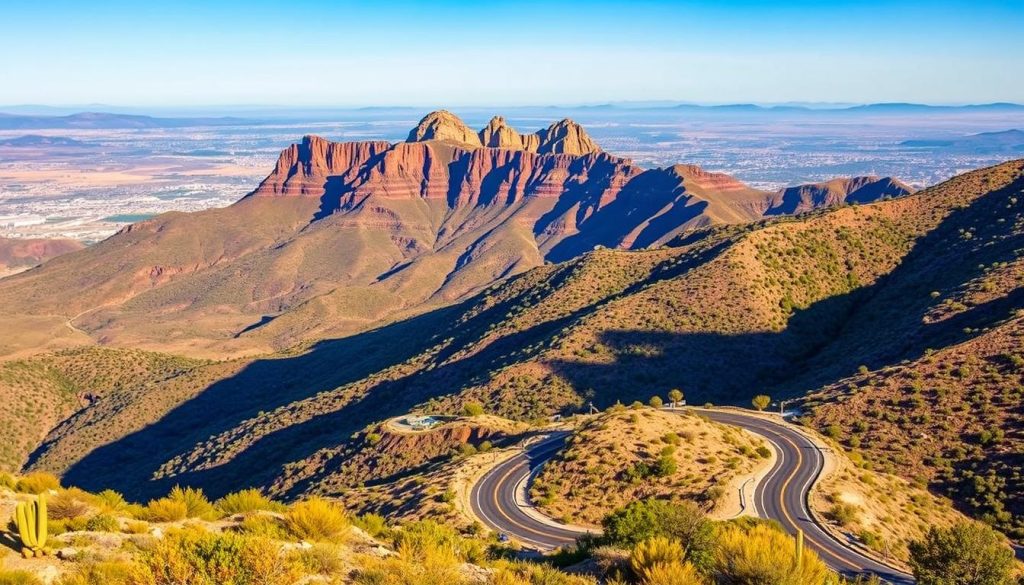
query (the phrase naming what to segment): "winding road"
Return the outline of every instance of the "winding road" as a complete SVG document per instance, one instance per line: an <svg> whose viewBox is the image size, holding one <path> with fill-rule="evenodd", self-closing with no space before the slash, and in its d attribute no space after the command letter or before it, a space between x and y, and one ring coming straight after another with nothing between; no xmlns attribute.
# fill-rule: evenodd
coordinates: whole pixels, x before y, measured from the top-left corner
<svg viewBox="0 0 1024 585"><path fill-rule="evenodd" d="M830 535L815 521L808 508L808 495L824 466L824 456L810 439L792 427L761 417L744 414L738 411L700 410L701 414L715 421L744 428L765 438L775 449L777 457L774 465L757 485L750 505L757 516L777 520L789 533L804 532L806 545L817 553L831 567L843 575L873 574L894 585L906 585L914 582L912 577L865 556L852 547ZM585 530L575 527L563 526L537 512L528 500L527 485L542 465L560 449L569 433L559 432L550 434L521 453L499 464L485 474L472 488L469 498L473 513L491 529L509 535L527 546L541 550L550 550L572 544Z"/></svg>

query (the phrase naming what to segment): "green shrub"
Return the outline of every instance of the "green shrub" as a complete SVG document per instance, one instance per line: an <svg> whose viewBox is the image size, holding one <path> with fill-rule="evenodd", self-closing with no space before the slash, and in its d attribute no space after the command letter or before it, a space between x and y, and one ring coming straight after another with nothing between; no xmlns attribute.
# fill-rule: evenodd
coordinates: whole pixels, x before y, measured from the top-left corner
<svg viewBox="0 0 1024 585"><path fill-rule="evenodd" d="M973 585L1009 585L1014 562L1014 555L1002 536L986 525L972 522L963 522L948 528L931 528L922 540L909 542L910 562L915 578L920 585L948 585L961 583ZM969 580L951 579L951 576L969 576Z"/></svg>
<svg viewBox="0 0 1024 585"><path fill-rule="evenodd" d="M378 537L384 535L388 530L385 518L379 515L371 513L366 513L351 520L353 524L368 534L373 537Z"/></svg>
<svg viewBox="0 0 1024 585"><path fill-rule="evenodd" d="M713 527L699 507L691 502L672 503L661 500L649 499L633 502L609 515L601 522L605 532L601 539L604 544L630 549L639 543L657 537L665 537L679 542L684 551L684 558L700 568L709 564L713 540Z"/></svg>
<svg viewBox="0 0 1024 585"><path fill-rule="evenodd" d="M147 581L152 585L178 585L182 584L211 585L292 585L300 580L301 572L294 562L281 558L279 548L269 540L264 538L232 533L215 534L195 529L189 529L171 532L158 542L147 559L148 570L151 574Z"/></svg>
<svg viewBox="0 0 1024 585"><path fill-rule="evenodd" d="M859 516L858 509L855 505L841 502L836 502L828 513L828 516L843 526L848 526L857 522Z"/></svg>
<svg viewBox="0 0 1024 585"><path fill-rule="evenodd" d="M652 396L649 401L648 404L652 407L657 409L662 407L664 403L662 399L658 396Z"/></svg>
<svg viewBox="0 0 1024 585"><path fill-rule="evenodd" d="M108 514L97 514L87 519L85 526L85 530L96 532L116 532L120 531L120 525L118 519Z"/></svg>
<svg viewBox="0 0 1024 585"><path fill-rule="evenodd" d="M484 408L482 404L475 402L466 402L463 407L463 411L464 415L472 417L478 416L484 414Z"/></svg>
<svg viewBox="0 0 1024 585"><path fill-rule="evenodd" d="M291 534L300 539L314 541L334 541L339 539L348 531L349 521L344 511L334 503L317 497L295 503L287 513L285 519L286 528Z"/></svg>

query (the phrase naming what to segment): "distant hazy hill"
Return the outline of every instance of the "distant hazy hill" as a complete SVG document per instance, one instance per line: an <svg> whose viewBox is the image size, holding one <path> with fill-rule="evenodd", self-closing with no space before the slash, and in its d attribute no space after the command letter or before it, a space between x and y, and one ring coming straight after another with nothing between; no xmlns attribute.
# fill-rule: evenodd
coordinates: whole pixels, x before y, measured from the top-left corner
<svg viewBox="0 0 1024 585"><path fill-rule="evenodd" d="M106 343L218 356L281 349L299 342L348 333L375 323L458 301L499 280L550 262L568 259L598 247L634 249L662 245L686 231L714 224L747 222L767 215L800 212L818 207L906 194L910 189L891 179L859 178L802 186L793 192L770 193L754 189L726 175L687 165L648 170L601 150L580 126L566 119L536 133L522 136L498 117L478 132L448 112L436 112L424 118L405 142L334 143L312 135L283 151L274 170L251 195L230 207L193 214L172 213L133 225L65 264L57 263L0 284L0 298L9 314L74 316L77 328Z"/></svg>
<svg viewBox="0 0 1024 585"><path fill-rule="evenodd" d="M147 116L90 112L85 112L63 116L17 115L0 113L0 129L7 130L50 129L119 129L233 125L254 122L233 118L159 118Z"/></svg>
<svg viewBox="0 0 1024 585"><path fill-rule="evenodd" d="M17 147L26 147L30 148L37 147L77 147L86 146L83 142L67 137L32 135L26 135L18 137L5 139L0 139L0 146Z"/></svg>
<svg viewBox="0 0 1024 585"><path fill-rule="evenodd" d="M0 237L0 277L38 265L52 258L84 248L83 244L77 241L68 239L17 239Z"/></svg>
<svg viewBox="0 0 1024 585"><path fill-rule="evenodd" d="M902 146L925 148L935 148L954 151L987 152L1003 152L1024 151L1024 131L1016 129L1006 130L1006 131L982 133L960 137L947 139L919 140L908 140L901 143Z"/></svg>

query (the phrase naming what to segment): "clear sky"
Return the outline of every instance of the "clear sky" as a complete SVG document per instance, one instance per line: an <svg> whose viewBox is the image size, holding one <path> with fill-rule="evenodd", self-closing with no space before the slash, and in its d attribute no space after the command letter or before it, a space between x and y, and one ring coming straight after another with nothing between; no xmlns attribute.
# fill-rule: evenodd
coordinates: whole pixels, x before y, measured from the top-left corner
<svg viewBox="0 0 1024 585"><path fill-rule="evenodd" d="M1024 102L1024 0L945 1L803 0L693 2L637 1L402 2L222 1L193 2L0 0L0 104L216 105L221 104L302 105L481 105L574 104L632 100L673 100L703 103L814 101L847 102L909 101L931 103Z"/></svg>

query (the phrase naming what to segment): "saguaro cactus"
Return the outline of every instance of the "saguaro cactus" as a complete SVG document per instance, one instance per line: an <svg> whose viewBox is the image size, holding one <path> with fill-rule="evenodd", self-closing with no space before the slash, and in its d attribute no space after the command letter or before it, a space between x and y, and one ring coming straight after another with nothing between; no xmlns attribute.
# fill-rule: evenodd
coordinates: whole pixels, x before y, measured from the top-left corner
<svg viewBox="0 0 1024 585"><path fill-rule="evenodd" d="M48 551L46 544L48 537L48 517L46 499L46 494L39 494L37 502L19 503L16 508L15 520L23 546L22 553L26 558L45 555Z"/></svg>

